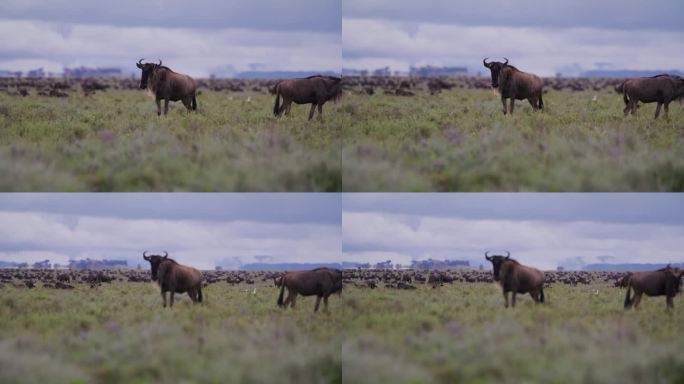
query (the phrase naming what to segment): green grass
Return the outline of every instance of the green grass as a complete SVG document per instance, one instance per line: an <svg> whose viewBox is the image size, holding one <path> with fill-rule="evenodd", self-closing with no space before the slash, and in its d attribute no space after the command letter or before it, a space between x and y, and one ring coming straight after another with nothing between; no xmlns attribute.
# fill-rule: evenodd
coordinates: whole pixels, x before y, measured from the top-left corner
<svg viewBox="0 0 684 384"><path fill-rule="evenodd" d="M158 288L151 283L111 283L92 289L83 284L72 290L2 288L0 298L0 382L25 383L41 382L68 383L102 382L123 383L169 382L322 383L451 383L455 382L550 383L681 383L684 379L684 303L677 297L674 312L666 312L664 298L644 298L640 310L623 311L624 290L597 283L587 286L555 285L546 289L547 304L534 306L529 296L520 297L515 309L505 309L498 286L482 283L456 283L433 289L422 283L413 291L379 288L372 290L346 286L342 296L330 297L330 313L313 313L314 298L298 298L298 308L282 310L275 305L278 289L264 284L231 286L225 283L212 284L204 289L206 303L193 306L186 295L180 295L173 309L162 309Z"/></svg>
<svg viewBox="0 0 684 384"><path fill-rule="evenodd" d="M253 286L231 286L225 283L213 284L204 289L205 304L193 306L186 295L178 295L173 309L162 309L159 289L150 283L115 283L91 289L86 284L69 291L36 288L32 290L11 288L1 289L0 305L0 382L25 383L47 382L56 383L86 383L97 382L118 383L177 382L246 383L278 382L283 383L341 383L342 302L335 296L330 299L330 313L312 314L314 298L299 298L296 309L283 311L276 306L277 290L272 286L256 285L256 293L252 294Z"/></svg>
<svg viewBox="0 0 684 384"><path fill-rule="evenodd" d="M388 382L401 383L638 383L680 383L684 381L684 341L683 302L676 300L674 313L666 314L664 298L645 298L637 311L623 311L624 290L601 285L579 286L556 285L546 290L548 304L535 306L529 295L519 300L515 309L505 309L500 289L492 284L459 283L434 289L422 285L415 291L347 288L344 298L351 311L345 325L347 336L344 341L342 361L344 381L358 383Z"/></svg>
<svg viewBox="0 0 684 384"><path fill-rule="evenodd" d="M205 91L198 98L198 112L188 115L181 103L171 103L168 116L157 117L155 103L147 93L142 91L105 91L88 97L72 92L68 98L55 98L36 96L20 97L0 94L0 180L0 189L6 191L337 191L341 189L340 132L335 103L325 105L325 121L307 122L308 106L293 106L290 118L275 119L272 114L273 96L253 92L237 93Z"/></svg>
<svg viewBox="0 0 684 384"><path fill-rule="evenodd" d="M343 128L343 190L349 191L684 191L684 111L677 101L670 105L670 119L653 119L655 104L643 104L636 115L624 118L622 96L609 92L581 92L549 91L544 97L546 111L534 114L527 101L517 101L514 116L504 116L499 98L493 91L456 89L432 96L422 91L413 97L382 95L348 95L340 108Z"/></svg>

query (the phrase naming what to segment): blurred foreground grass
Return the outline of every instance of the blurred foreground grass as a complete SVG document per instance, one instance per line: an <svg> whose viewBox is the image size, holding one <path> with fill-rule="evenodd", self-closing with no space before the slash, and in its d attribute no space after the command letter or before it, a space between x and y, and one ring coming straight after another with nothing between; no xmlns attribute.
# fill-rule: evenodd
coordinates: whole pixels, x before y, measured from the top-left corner
<svg viewBox="0 0 684 384"><path fill-rule="evenodd" d="M678 101L670 104L670 119L653 119L655 104L641 105L636 116L623 117L624 104L619 94L603 91L589 92L549 91L544 97L546 110L535 114L527 102L517 101L514 116L504 116L499 98L493 91L455 89L432 96L423 91L412 97L385 95L356 95L345 97L339 117L343 126L343 187L345 191L664 191L684 191L684 111Z"/></svg>
<svg viewBox="0 0 684 384"><path fill-rule="evenodd" d="M97 93L88 97L73 92L68 98L55 98L32 95L27 97L0 95L0 190L11 191L335 191L341 190L340 131L334 102L327 104L324 111L325 121L307 121L308 106L293 106L290 118L277 119L272 116L273 96L254 92L237 93L204 91L198 97L198 111L188 115L181 103L170 103L169 115L157 117L155 102L145 91L111 91Z"/></svg>
<svg viewBox="0 0 684 384"><path fill-rule="evenodd" d="M258 285L238 287L217 283L204 288L206 303L194 306L186 295L176 295L177 300L173 309L163 309L158 288L149 283L115 283L93 289L86 285L67 291L37 288L32 290L11 288L0 289L0 383L87 383L96 382L119 383L178 383L182 382L237 383L341 383L341 347L342 305L337 296L330 299L330 314L321 313L313 315L313 299L298 300L298 309L283 311L276 306L277 290L272 286Z"/></svg>

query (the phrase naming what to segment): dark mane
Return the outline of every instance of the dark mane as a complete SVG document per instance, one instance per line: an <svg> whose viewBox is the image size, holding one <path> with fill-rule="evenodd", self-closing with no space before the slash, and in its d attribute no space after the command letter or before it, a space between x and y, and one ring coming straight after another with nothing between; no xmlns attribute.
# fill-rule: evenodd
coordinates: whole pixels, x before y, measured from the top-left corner
<svg viewBox="0 0 684 384"><path fill-rule="evenodd" d="M516 71L520 71L519 72L521 71L516 67L509 64L507 64L503 66L502 70L507 67L510 68L511 68Z"/></svg>
<svg viewBox="0 0 684 384"><path fill-rule="evenodd" d="M167 259L163 259L162 261L166 261L170 262L174 264L178 264L174 259L166 258Z"/></svg>
<svg viewBox="0 0 684 384"><path fill-rule="evenodd" d="M515 264L520 265L520 264L517 260L509 258L504 260L504 261L513 262Z"/></svg>
<svg viewBox="0 0 684 384"><path fill-rule="evenodd" d="M670 75L668 74L659 74L654 76L650 77L652 78L665 77L670 77Z"/></svg>

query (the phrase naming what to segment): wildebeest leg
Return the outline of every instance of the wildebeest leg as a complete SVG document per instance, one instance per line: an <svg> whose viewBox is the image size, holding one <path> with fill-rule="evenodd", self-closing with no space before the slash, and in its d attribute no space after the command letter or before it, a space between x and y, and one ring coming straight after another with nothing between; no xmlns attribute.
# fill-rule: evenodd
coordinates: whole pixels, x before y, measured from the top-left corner
<svg viewBox="0 0 684 384"><path fill-rule="evenodd" d="M174 302L175 290L171 290L170 293L170 307L173 307Z"/></svg>
<svg viewBox="0 0 684 384"><path fill-rule="evenodd" d="M505 308L508 308L509 304L508 292L504 290L503 295L505 299Z"/></svg>
<svg viewBox="0 0 684 384"><path fill-rule="evenodd" d="M189 113L192 110L191 105L191 98L186 98L182 100L182 101L184 105L188 111Z"/></svg>
<svg viewBox="0 0 684 384"><path fill-rule="evenodd" d="M283 100L283 105L281 111L281 115L284 111L284 115L289 116L291 105L292 101L284 97Z"/></svg>
<svg viewBox="0 0 684 384"><path fill-rule="evenodd" d="M321 295L317 295L315 307L314 312L317 312L319 308L320 302L322 297Z"/></svg>
<svg viewBox="0 0 684 384"><path fill-rule="evenodd" d="M513 114L514 108L514 103L515 99L516 98L512 97L510 99L510 114ZM515 292L513 292L513 297L515 297Z"/></svg>
<svg viewBox="0 0 684 384"><path fill-rule="evenodd" d="M539 303L539 292L537 291L531 291L530 294L533 299L536 302L534 303Z"/></svg>
<svg viewBox="0 0 684 384"><path fill-rule="evenodd" d="M663 103L659 102L657 104L655 115L655 119L657 119L659 115L662 104Z"/></svg>
<svg viewBox="0 0 684 384"><path fill-rule="evenodd" d="M533 110L537 110L538 109L538 105L537 98L535 97L531 97L527 99L530 105L532 106Z"/></svg>
<svg viewBox="0 0 684 384"><path fill-rule="evenodd" d="M156 99L157 111L158 116L162 115L161 114L161 99Z"/></svg>
<svg viewBox="0 0 684 384"><path fill-rule="evenodd" d="M316 103L312 103L311 106L309 115L308 120L311 120L313 116L315 111Z"/></svg>
<svg viewBox="0 0 684 384"><path fill-rule="evenodd" d="M322 111L323 103L319 103L318 105L318 109L319 119L323 119L322 115Z"/></svg>
<svg viewBox="0 0 684 384"><path fill-rule="evenodd" d="M635 290L634 303L633 307L636 309L637 309L640 303L642 295L642 292L636 292Z"/></svg>
<svg viewBox="0 0 684 384"><path fill-rule="evenodd" d="M164 102L165 100L164 109L164 115L166 115L168 111L168 109L169 99L165 99Z"/></svg>
<svg viewBox="0 0 684 384"><path fill-rule="evenodd" d="M328 312L328 299L329 295L325 295L327 296L324 296L323 301L324 299L324 311L327 312Z"/></svg>
<svg viewBox="0 0 684 384"><path fill-rule="evenodd" d="M297 293L294 291L292 291L291 308L295 308Z"/></svg>
<svg viewBox="0 0 684 384"><path fill-rule="evenodd" d="M196 289L190 289L188 292L188 294L194 304L195 303L197 302L197 293Z"/></svg>
<svg viewBox="0 0 684 384"><path fill-rule="evenodd" d="M167 302L166 293L167 292L163 291L162 290L161 295L163 299L163 307L166 307L167 306Z"/></svg>
<svg viewBox="0 0 684 384"><path fill-rule="evenodd" d="M514 307L515 307L517 294L517 289L512 291L511 306Z"/></svg>
<svg viewBox="0 0 684 384"><path fill-rule="evenodd" d="M506 100L502 95L501 99L503 107L503 112L505 116L507 113L507 109Z"/></svg>
<svg viewBox="0 0 684 384"><path fill-rule="evenodd" d="M669 102L666 101L664 104L664 108L665 116L666 119L669 119L668 115L669 113Z"/></svg>

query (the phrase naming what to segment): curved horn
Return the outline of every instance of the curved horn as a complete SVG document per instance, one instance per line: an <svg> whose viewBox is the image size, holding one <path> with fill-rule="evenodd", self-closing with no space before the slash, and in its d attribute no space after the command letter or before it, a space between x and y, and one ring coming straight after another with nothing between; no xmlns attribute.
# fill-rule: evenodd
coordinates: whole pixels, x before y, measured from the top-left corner
<svg viewBox="0 0 684 384"><path fill-rule="evenodd" d="M492 67L491 66L491 63L487 63L486 60L489 58L484 58L483 61L483 65L488 68Z"/></svg>
<svg viewBox="0 0 684 384"><path fill-rule="evenodd" d="M492 257L488 256L488 251L486 251L485 254L485 258L489 261L493 260L492 259Z"/></svg>
<svg viewBox="0 0 684 384"><path fill-rule="evenodd" d="M161 66L162 65L162 61L163 60L159 59L159 64L157 64L157 66Z"/></svg>
<svg viewBox="0 0 684 384"><path fill-rule="evenodd" d="M168 253L165 251L164 250L165 255L163 257L165 260L168 256Z"/></svg>
<svg viewBox="0 0 684 384"><path fill-rule="evenodd" d="M510 252L506 251L507 254L505 258L508 259L510 256Z"/></svg>
<svg viewBox="0 0 684 384"><path fill-rule="evenodd" d="M138 63L140 65L142 65L142 60L143 62L144 58L141 58Z"/></svg>
<svg viewBox="0 0 684 384"><path fill-rule="evenodd" d="M150 260L150 257L146 256L146 251L144 251L143 254L143 258L148 261Z"/></svg>
<svg viewBox="0 0 684 384"><path fill-rule="evenodd" d="M504 66L508 64L509 60L505 57L504 56L505 61L504 65L503 63Z"/></svg>

